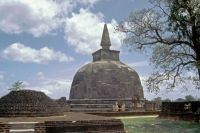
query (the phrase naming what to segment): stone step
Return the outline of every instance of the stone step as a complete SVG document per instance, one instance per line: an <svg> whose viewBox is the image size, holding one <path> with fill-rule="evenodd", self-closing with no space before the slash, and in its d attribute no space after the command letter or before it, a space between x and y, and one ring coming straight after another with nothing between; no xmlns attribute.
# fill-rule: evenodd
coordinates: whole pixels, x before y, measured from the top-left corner
<svg viewBox="0 0 200 133"><path fill-rule="evenodd" d="M10 126L10 133L34 133L35 124L39 122L9 122Z"/></svg>
<svg viewBox="0 0 200 133"><path fill-rule="evenodd" d="M39 123L37 122L9 122L10 126L11 124L11 129L34 129L35 125L35 123Z"/></svg>
<svg viewBox="0 0 200 133"><path fill-rule="evenodd" d="M8 132L11 133L34 133L36 131L33 129L12 129Z"/></svg>
<svg viewBox="0 0 200 133"><path fill-rule="evenodd" d="M73 112L103 112L112 111L112 108L70 108L70 111Z"/></svg>
<svg viewBox="0 0 200 133"><path fill-rule="evenodd" d="M80 108L78 107L83 108L112 108L113 105L111 104L70 104L70 107L73 108Z"/></svg>

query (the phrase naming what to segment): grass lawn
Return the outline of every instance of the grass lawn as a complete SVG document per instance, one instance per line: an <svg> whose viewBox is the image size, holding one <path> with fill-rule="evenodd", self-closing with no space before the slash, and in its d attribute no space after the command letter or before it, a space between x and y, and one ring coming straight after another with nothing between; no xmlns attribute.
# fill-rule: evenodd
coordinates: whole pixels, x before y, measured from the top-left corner
<svg viewBox="0 0 200 133"><path fill-rule="evenodd" d="M121 119L124 124L125 129L127 132L128 133L200 133L200 124L198 123L194 123L182 121L175 121L160 119L153 117L149 118L123 118Z"/></svg>

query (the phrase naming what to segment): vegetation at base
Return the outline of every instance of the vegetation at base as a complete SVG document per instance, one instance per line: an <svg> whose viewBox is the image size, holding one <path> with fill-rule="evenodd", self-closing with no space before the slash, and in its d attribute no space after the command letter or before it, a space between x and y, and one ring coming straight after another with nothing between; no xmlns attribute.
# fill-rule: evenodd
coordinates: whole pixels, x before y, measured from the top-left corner
<svg viewBox="0 0 200 133"><path fill-rule="evenodd" d="M200 127L199 123L188 122L184 121L175 121L162 119L156 118L136 118L130 119L132 118L127 118L125 119L121 119L124 124L124 127L127 133L199 133L200 131Z"/></svg>

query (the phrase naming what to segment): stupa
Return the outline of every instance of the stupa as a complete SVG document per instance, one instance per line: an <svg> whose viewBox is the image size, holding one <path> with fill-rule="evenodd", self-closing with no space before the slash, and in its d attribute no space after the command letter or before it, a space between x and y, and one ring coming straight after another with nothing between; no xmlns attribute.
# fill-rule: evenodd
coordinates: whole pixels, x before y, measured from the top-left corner
<svg viewBox="0 0 200 133"><path fill-rule="evenodd" d="M63 109L54 101L42 92L33 90L20 90L18 91L12 91L6 95L1 98L0 99L0 117L17 117L26 116L26 117L30 116L34 117L55 116L63 115Z"/></svg>
<svg viewBox="0 0 200 133"><path fill-rule="evenodd" d="M106 103L113 104L117 101L123 101L126 103L126 107L132 107L133 99L137 97L141 101L145 101L144 97L143 88L141 84L140 79L136 71L132 69L132 68L125 64L120 61L119 56L120 51L110 50L111 43L106 23L104 26L101 42L100 44L102 48L92 54L93 58L93 62L89 63L78 70L74 77L71 87L69 101L67 102L71 103L71 108L75 108L77 103L80 108L81 104L93 104L97 103L102 104Z"/></svg>

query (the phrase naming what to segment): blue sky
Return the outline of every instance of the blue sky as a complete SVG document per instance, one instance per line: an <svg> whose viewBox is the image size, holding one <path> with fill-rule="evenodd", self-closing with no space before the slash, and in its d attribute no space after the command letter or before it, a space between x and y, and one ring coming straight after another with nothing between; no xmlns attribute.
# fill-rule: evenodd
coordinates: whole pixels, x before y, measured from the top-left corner
<svg viewBox="0 0 200 133"><path fill-rule="evenodd" d="M122 44L123 34L114 33L114 27L121 21L128 17L131 12L150 6L147 0L67 0L1 0L0 3L0 80L0 97L8 93L8 88L10 88L14 82L18 80L23 81L26 89L32 89L44 92L52 98L57 99L63 96L68 98L70 89L71 83L75 74L79 68L92 61L92 57L91 54L100 48L100 41L103 30L104 23L107 23L112 45L111 49L121 51L120 56L121 61L127 64L137 71L141 79L146 79L153 69L148 62L148 57L142 54L131 52L129 52L129 48ZM199 97L199 91L192 88L190 92L182 90L178 87L175 91L168 94L163 95L164 91L163 89L159 94L151 93L147 93L146 88L142 82L144 89L145 97L150 100L161 95L163 99L168 98L176 99L190 94Z"/></svg>

